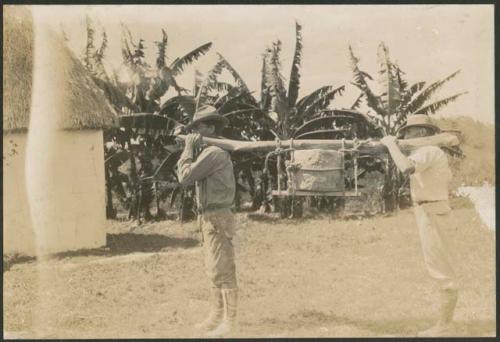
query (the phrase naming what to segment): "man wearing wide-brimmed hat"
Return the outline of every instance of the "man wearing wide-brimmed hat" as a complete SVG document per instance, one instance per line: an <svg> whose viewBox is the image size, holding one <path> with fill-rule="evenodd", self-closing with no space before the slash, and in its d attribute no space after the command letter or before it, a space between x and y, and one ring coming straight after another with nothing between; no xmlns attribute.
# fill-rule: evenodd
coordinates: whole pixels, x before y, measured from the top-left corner
<svg viewBox="0 0 500 342"><path fill-rule="evenodd" d="M411 151L407 157L400 151L395 136L387 136L380 140L388 149L396 165L401 172L410 175L410 189L425 262L429 273L436 281L441 293L440 316L436 325L426 331L420 332L417 336L453 336L453 316L458 296L456 279L447 245L447 238L452 232L448 223L448 218L451 211L448 200L448 184L451 179L451 173L446 155L438 146L424 146ZM432 123L427 115L416 114L408 116L406 125L397 132L398 139L406 139L423 137L440 133L440 129Z"/></svg>
<svg viewBox="0 0 500 342"><path fill-rule="evenodd" d="M178 162L178 170L179 180L182 185L196 185L196 196L199 215L198 219L201 226L205 258L206 271L212 284L211 293L211 312L207 319L195 327L209 332L210 336L222 336L235 329L237 304L237 287L233 245L232 241L235 221L232 210L235 194L235 180L232 162L229 153L216 146L207 146L196 158L195 154L201 147L203 137L217 137L228 120L217 112L213 106L204 106L195 113L192 122L185 127L195 132L186 137L184 150Z"/></svg>

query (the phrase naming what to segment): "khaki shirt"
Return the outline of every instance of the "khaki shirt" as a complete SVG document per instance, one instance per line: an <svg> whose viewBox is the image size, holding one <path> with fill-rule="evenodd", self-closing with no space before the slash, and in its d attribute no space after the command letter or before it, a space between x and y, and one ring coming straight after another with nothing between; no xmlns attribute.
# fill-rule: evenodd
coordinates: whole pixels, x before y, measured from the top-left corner
<svg viewBox="0 0 500 342"><path fill-rule="evenodd" d="M452 175L448 163L447 155L438 147L434 146L425 146L417 149L407 157L414 163L415 171L410 177L410 187L412 200L417 202L424 201L448 201L448 185L451 180Z"/></svg>
<svg viewBox="0 0 500 342"><path fill-rule="evenodd" d="M232 162L229 153L216 146L210 146L205 148L197 158L193 162L193 156L191 151L184 150L178 162L178 174L179 180L182 185L196 185L196 195L198 207L200 211L224 208L229 208L233 205L235 194L235 180Z"/></svg>

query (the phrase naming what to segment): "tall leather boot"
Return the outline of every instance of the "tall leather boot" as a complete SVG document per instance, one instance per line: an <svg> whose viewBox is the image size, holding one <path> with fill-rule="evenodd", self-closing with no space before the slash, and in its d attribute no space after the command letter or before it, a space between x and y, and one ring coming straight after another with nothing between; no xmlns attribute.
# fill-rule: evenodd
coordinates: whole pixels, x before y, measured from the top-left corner
<svg viewBox="0 0 500 342"><path fill-rule="evenodd" d="M224 306L224 317L221 323L213 330L208 333L208 336L212 337L216 337L226 335L235 330L237 325L237 312L238 290L235 288L231 289L222 289L222 293Z"/></svg>
<svg viewBox="0 0 500 342"><path fill-rule="evenodd" d="M440 316L438 322L432 327L422 332L417 333L419 337L438 337L453 336L455 333L453 322L453 316L457 301L458 297L458 291L455 289L445 289L441 291L441 299Z"/></svg>
<svg viewBox="0 0 500 342"><path fill-rule="evenodd" d="M209 316L202 322L195 325L195 328L199 330L208 331L212 330L220 324L223 318L224 309L223 302L222 291L220 288L212 287L210 291L210 304L211 306Z"/></svg>

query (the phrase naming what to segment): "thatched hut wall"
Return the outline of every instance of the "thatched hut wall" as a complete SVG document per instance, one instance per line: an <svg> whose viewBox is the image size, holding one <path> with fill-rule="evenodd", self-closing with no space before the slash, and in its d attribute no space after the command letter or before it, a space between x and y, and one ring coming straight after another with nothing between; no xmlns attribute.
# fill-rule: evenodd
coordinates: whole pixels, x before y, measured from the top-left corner
<svg viewBox="0 0 500 342"><path fill-rule="evenodd" d="M34 235L32 227L26 188L25 175L25 156L27 141L27 133L11 133L3 136L3 190L4 194L3 199L3 245L4 253L15 252L20 252L24 254L31 255L35 255L35 246Z"/></svg>
<svg viewBox="0 0 500 342"><path fill-rule="evenodd" d="M40 28L32 18L29 7L4 6L4 54L3 151L4 220L3 224L4 240L4 253L13 251L34 256L38 245L38 252L51 253L101 246L105 244L105 188L103 142L102 128L117 126L117 115L102 93L95 85L83 66L69 50L60 36L54 32Z"/></svg>

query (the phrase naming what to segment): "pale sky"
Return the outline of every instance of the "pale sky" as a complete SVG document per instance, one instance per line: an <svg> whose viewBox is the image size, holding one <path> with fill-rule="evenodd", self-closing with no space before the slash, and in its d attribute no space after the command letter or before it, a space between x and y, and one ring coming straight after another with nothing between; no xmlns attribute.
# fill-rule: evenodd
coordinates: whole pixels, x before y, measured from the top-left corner
<svg viewBox="0 0 500 342"><path fill-rule="evenodd" d="M438 92L438 98L464 91L470 92L440 111L442 116L467 115L484 122L494 122L494 34L493 5L252 5L146 5L36 6L48 12L55 22L61 22L70 39L69 47L81 57L85 44L85 14L87 13L105 29L109 37L106 64L117 69L121 62L121 21L128 26L135 38L141 37L146 41L148 61L153 65L157 47L152 43L161 38L161 28L165 28L169 37L168 56L172 60L207 42L213 42L212 50L186 70L178 79L179 85L192 89L195 69L205 73L218 61L214 52L220 52L242 76L252 91L260 92L261 53L277 38L283 42L282 64L284 77L288 78L295 44L295 19L303 26L303 52L300 97L324 85L348 85L352 79L348 49L349 42L361 61L359 65L373 76L378 72L377 47L382 40L388 45L392 59L397 61L410 82L423 81L433 82L459 69L463 71ZM349 107L358 94L357 88L348 86L345 95L335 102L335 107Z"/></svg>

